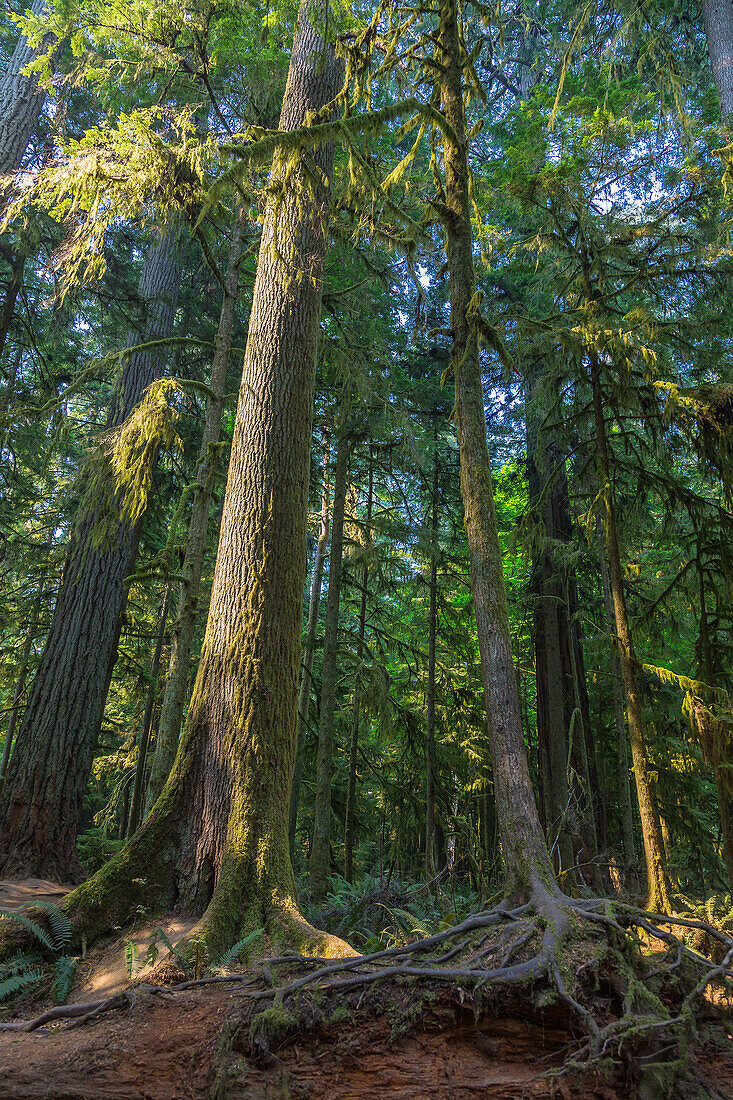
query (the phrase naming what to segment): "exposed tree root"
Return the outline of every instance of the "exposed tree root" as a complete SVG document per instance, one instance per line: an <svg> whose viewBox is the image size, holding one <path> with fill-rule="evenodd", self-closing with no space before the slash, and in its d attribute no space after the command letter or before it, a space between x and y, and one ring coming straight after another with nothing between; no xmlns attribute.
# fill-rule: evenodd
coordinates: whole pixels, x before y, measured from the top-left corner
<svg viewBox="0 0 733 1100"><path fill-rule="evenodd" d="M700 1019L720 1027L729 1013L730 1003L715 1005L703 998L711 985L726 994L733 979L733 939L703 921L649 912L603 899L574 899L559 894L514 907L503 905L475 914L459 924L424 939L367 955L324 962L320 957L289 953L262 961L257 972L207 977L165 988L142 986L148 991L172 995L195 986L223 982L238 983L253 1013L268 1005L286 1012L311 991L330 998L390 980L408 979L429 986L457 985L479 1010L483 998L496 996L508 986L525 986L538 1005L561 1000L577 1024L577 1044L562 1068L563 1073L609 1068L621 1061L633 1066L639 1080L654 1080L658 1095L672 1095L672 1083L683 1067L685 1045L693 1040ZM0 1025L1 1030L31 1030L67 1018L73 1027L111 1009L123 1007L134 994L121 994L96 1003L52 1009L32 1020ZM719 957L711 959L688 946L670 930L677 927L705 931ZM652 936L664 950L649 954Z"/></svg>

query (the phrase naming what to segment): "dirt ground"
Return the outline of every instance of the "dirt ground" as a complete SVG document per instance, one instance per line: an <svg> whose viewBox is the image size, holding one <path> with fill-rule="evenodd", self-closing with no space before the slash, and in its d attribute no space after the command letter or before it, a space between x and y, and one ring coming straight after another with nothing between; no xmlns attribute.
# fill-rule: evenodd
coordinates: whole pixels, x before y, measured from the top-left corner
<svg viewBox="0 0 733 1100"><path fill-rule="evenodd" d="M577 1037L565 1012L556 1006L540 1011L526 998L502 996L477 1017L456 991L437 991L418 1002L414 984L382 985L334 1003L321 1001L318 994L303 1002L296 1026L252 1044L250 1034L253 1007L242 984L205 986L174 993L146 989L142 970L131 987L124 962L124 942L127 935L138 944L141 959L157 927L162 927L173 942L191 930L191 921L168 917L160 921L152 918L97 945L82 958L69 1000L74 1003L98 1000L127 989L125 1005L84 1023L62 1020L30 1033L0 1033L0 1098L10 1100L125 1100L361 1100L373 1098L461 1100L636 1100L635 1086L622 1066L614 1077L548 1080L546 1073L572 1057ZM675 1100L706 1100L706 1096L733 1097L733 1048L728 1056L701 1049L689 1056L696 1072L695 1086L682 1086ZM53 883L29 880L24 883L0 883L0 907L9 908L41 895L57 903L66 889ZM45 1007L40 991L15 1010L28 1019Z"/></svg>
<svg viewBox="0 0 733 1100"><path fill-rule="evenodd" d="M380 990L381 999L360 1009L342 1005L329 1021L318 1008L311 1025L272 1043L270 1049L254 1054L249 1039L249 1003L238 988L212 987L175 994L136 992L127 1007L80 1026L54 1024L40 1032L0 1036L0 1096L13 1100L235 1100L285 1100L361 1100L372 1097L449 1100L631 1100L636 1093L621 1071L613 1080L591 1077L579 1082L566 1078L554 1083L540 1076L572 1050L573 1036L562 1016L550 1010L543 1015L519 1003L503 1004L500 1013L487 1011L478 1019L452 995L440 994L405 1031L405 1020L410 1020L412 989ZM733 1050L729 1056L698 1054L698 1085L679 1091L680 1100L705 1100L705 1079L714 1082L718 1096L733 1096Z"/></svg>

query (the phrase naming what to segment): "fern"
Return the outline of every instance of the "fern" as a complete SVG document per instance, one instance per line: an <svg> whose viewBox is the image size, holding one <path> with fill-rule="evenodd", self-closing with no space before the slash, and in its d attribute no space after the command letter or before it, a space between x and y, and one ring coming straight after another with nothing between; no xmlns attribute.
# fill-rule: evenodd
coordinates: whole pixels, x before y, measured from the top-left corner
<svg viewBox="0 0 733 1100"><path fill-rule="evenodd" d="M41 962L41 957L37 954L24 954L19 951L16 955L0 964L0 979L19 973L23 970L31 966L35 966Z"/></svg>
<svg viewBox="0 0 733 1100"><path fill-rule="evenodd" d="M220 970L226 970L238 957L242 951L264 933L264 928L260 928L243 938L235 944L222 956L216 961L216 968Z"/></svg>
<svg viewBox="0 0 733 1100"><path fill-rule="evenodd" d="M0 983L0 1002L5 1000L26 988L41 981L44 977L44 972L36 968L32 968L15 974Z"/></svg>
<svg viewBox="0 0 733 1100"><path fill-rule="evenodd" d="M72 930L71 925L66 915L59 907L48 901L41 900L31 903L33 907L43 910L47 914L53 940L53 949L59 951L66 948L71 940Z"/></svg>
<svg viewBox="0 0 733 1100"><path fill-rule="evenodd" d="M48 933L36 922L24 914L20 909L16 910L12 910L0 909L0 918L11 920L22 926L50 951L54 951L54 944Z"/></svg>
<svg viewBox="0 0 733 1100"><path fill-rule="evenodd" d="M138 964L139 950L137 944L132 940L128 938L125 941L125 963L128 979L132 978L137 970Z"/></svg>
<svg viewBox="0 0 733 1100"><path fill-rule="evenodd" d="M57 959L54 980L54 989L57 1004L65 1004L75 976L77 968L78 960L74 957L63 955Z"/></svg>

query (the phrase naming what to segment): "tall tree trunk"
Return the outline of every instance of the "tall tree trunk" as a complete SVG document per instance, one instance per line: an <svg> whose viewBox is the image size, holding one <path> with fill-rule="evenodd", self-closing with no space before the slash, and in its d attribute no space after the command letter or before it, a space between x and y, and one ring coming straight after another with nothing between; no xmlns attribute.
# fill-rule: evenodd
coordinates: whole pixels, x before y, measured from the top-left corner
<svg viewBox="0 0 733 1100"><path fill-rule="evenodd" d="M38 85L37 77L26 76L23 71L41 52L47 50L53 35L45 35L38 49L33 50L24 36L20 37L0 85L0 194L4 188L3 177L12 176L19 168L42 108L46 94ZM35 15L39 15L44 11L45 0L34 0L30 10Z"/></svg>
<svg viewBox="0 0 733 1100"><path fill-rule="evenodd" d="M361 594L356 654L356 666L349 754L349 764L345 822L345 839L344 876L348 882L353 882L353 857L358 747L359 737L361 694L360 690L364 656L369 567L365 559L361 574ZM369 453L366 519L366 535L367 545L371 544L371 527L373 500L373 452L370 445Z"/></svg>
<svg viewBox="0 0 733 1100"><path fill-rule="evenodd" d="M425 876L427 880L433 876L435 868L433 847L435 824L435 782L436 760L435 731L435 680L436 658L437 604L438 527L439 466L438 461L438 435L436 418L433 429L433 474L431 498L431 552L429 590L428 653L426 713L426 812L425 835Z"/></svg>
<svg viewBox="0 0 733 1100"><path fill-rule="evenodd" d="M191 704L171 776L148 818L125 848L65 903L74 921L91 932L105 929L136 904L177 904L205 914L201 926L213 958L247 933L264 928L268 947L287 945L327 951L345 946L317 936L299 915L288 845L288 795L292 775L300 649L315 362L326 246L333 147L320 143L302 164L297 148L276 153L266 207L207 627ZM300 8L280 124L283 131L295 130L333 101L343 72L332 49L310 22L308 0Z"/></svg>
<svg viewBox="0 0 733 1100"><path fill-rule="evenodd" d="M0 315L0 358L2 357L14 315L16 300L23 284L23 276L27 253L24 246L11 260L10 275ZM13 390L11 384L9 384L2 404L7 405L12 397ZM4 418L0 415L0 426Z"/></svg>
<svg viewBox="0 0 733 1100"><path fill-rule="evenodd" d="M334 491L328 593L324 632L323 664L313 830L309 867L309 889L312 898L317 901L322 900L326 893L330 877L331 782L332 776L334 727L335 719L339 613L342 569L344 519L348 477L349 441L344 414L338 435L334 482Z"/></svg>
<svg viewBox="0 0 733 1100"><path fill-rule="evenodd" d="M313 663L319 615L324 565L328 547L330 518L329 443L325 437L320 527L310 587L309 609L303 653L298 702L296 746L289 810L289 844L291 859L293 860L306 737L311 697Z"/></svg>
<svg viewBox="0 0 733 1100"><path fill-rule="evenodd" d="M164 787L176 754L184 711L191 655L197 626L202 574L206 548L208 524L217 467L217 446L219 442L226 387L226 377L239 289L239 268L245 240L245 211L240 207L235 218L230 245L224 293L206 403L204 427L199 451L194 491L185 552L182 564L177 616L173 627L170 660L146 796L145 813L149 813Z"/></svg>
<svg viewBox="0 0 733 1100"><path fill-rule="evenodd" d="M714 79L721 102L721 111L724 122L730 122L733 111L733 3L729 0L702 0L702 13L709 55Z"/></svg>
<svg viewBox="0 0 733 1100"><path fill-rule="evenodd" d="M4 788L13 741L32 648L37 635L39 615L44 593L46 577L45 568L39 578L38 588L31 607L28 630L19 663L2 757L0 761L0 798Z"/></svg>
<svg viewBox="0 0 733 1100"><path fill-rule="evenodd" d="M720 752L721 732L714 721L700 711L697 724L701 732L705 734L703 745L706 757L713 767L718 805L724 861L730 883L733 888L733 779L731 775L731 761ZM704 574L700 546L698 541L696 559L698 578L700 615L699 628L700 664L706 683L712 687L716 686L717 677L710 636Z"/></svg>
<svg viewBox="0 0 733 1100"><path fill-rule="evenodd" d="M455 0L440 0L438 34L439 71L438 80L443 114L448 125L442 133L445 173L445 235L450 284L451 327L453 334L452 363L455 378L462 494L493 769L494 786L508 895L546 899L558 893L530 781L512 653L501 552L497 528L488 450L478 339L480 298L474 294L474 278L467 151L460 44Z"/></svg>
<svg viewBox="0 0 733 1100"><path fill-rule="evenodd" d="M617 647L613 641L610 652L612 692L617 747L620 803L624 854L628 872L635 865L636 855L634 838L633 807L631 791L622 676ZM599 544L600 568L603 592L604 613L609 635L614 633L614 611L605 541Z"/></svg>
<svg viewBox="0 0 733 1100"><path fill-rule="evenodd" d="M138 745L138 753L127 830L129 837L135 832L139 823L143 797L143 788L148 747L155 703L158 692L158 680L162 653L168 619L170 589L166 586L163 602L160 610L157 636L151 663L146 701Z"/></svg>
<svg viewBox="0 0 733 1100"><path fill-rule="evenodd" d="M624 589L615 510L612 492L610 465L602 397L600 359L591 353L591 379L595 432L602 491L605 502L605 537L617 640L625 695L634 770L641 820L648 882L646 904L648 908L669 911L671 905L669 883L664 861L664 852L658 810L649 773L649 765L638 685L638 667L635 657Z"/></svg>
<svg viewBox="0 0 733 1100"><path fill-rule="evenodd" d="M106 465L87 466L83 481L82 500L107 502L98 507L90 502L72 532L50 631L30 693L8 773L8 781L0 806L0 872L6 875L38 875L65 881L81 876L76 849L76 833L117 650L122 615L126 601L125 579L133 570L143 520L134 525L113 516L118 505L112 473ZM140 294L146 308L143 343L172 334L180 275L173 235L165 235L150 252L141 277ZM120 425L137 405L149 385L163 372L166 357L146 351L130 354L110 407L108 428ZM100 507L106 510L107 538L99 544Z"/></svg>

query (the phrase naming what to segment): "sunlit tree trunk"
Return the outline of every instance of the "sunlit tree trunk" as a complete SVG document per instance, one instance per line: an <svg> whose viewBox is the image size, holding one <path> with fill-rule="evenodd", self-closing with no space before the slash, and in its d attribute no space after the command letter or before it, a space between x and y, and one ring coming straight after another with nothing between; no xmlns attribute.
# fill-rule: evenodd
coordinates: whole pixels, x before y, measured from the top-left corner
<svg viewBox="0 0 733 1100"><path fill-rule="evenodd" d="M8 780L0 805L0 872L6 875L37 875L69 881L82 873L76 852L76 833L115 659L127 591L124 580L133 571L143 519L133 525L118 518L119 503L109 467L100 462L87 467L82 476L82 512L71 537L49 635L32 685L8 773ZM174 236L166 234L150 252L139 285L146 313L142 342L171 336L181 273ZM149 385L164 372L166 355L143 350L128 356L110 407L107 426L111 429L123 423L138 403ZM102 520L107 531L100 543L98 530ZM130 344L140 342L137 333Z"/></svg>
<svg viewBox="0 0 733 1100"><path fill-rule="evenodd" d="M353 866L354 824L356 800L357 766L359 739L361 695L360 691L364 657L369 571L369 561L365 560L361 573L361 592L356 654L356 667L349 752L349 764L344 835L344 876L350 883L353 879ZM373 501L373 452L370 446L369 455L367 501L365 522L366 530L366 545L371 544L371 525Z"/></svg>
<svg viewBox="0 0 733 1100"><path fill-rule="evenodd" d="M281 944L325 951L338 946L320 937L300 918L288 847L288 804L295 740L315 363L328 223L333 146L321 143L303 158L297 148L275 157L266 207L207 627L187 720L169 780L147 819L124 849L65 903L74 922L88 930L102 930L137 904L175 904L203 914L201 929L213 958L248 932L263 929L265 951ZM309 21L310 4L300 8L280 123L281 131L295 130L334 100L342 72L331 47Z"/></svg>
<svg viewBox="0 0 733 1100"><path fill-rule="evenodd" d="M669 911L671 904L669 883L664 860L664 853L658 809L649 773L649 764L638 684L638 673L627 609L613 496L601 383L601 362L593 352L591 358L591 380L595 433L602 493L605 503L605 538L619 657L625 696L634 771L642 828L647 874L647 908Z"/></svg>
<svg viewBox="0 0 733 1100"><path fill-rule="evenodd" d="M729 121L733 115L733 3L729 0L702 0L702 15L713 75L720 99L723 119Z"/></svg>
<svg viewBox="0 0 733 1100"><path fill-rule="evenodd" d="M203 432L199 452L186 546L182 565L177 616L173 627L170 660L146 796L145 813L149 812L162 790L175 758L184 711L192 650L197 626L202 574L206 548L208 524L218 462L217 447L220 437L226 386L226 379L239 286L239 266L245 241L245 211L240 207L233 226L223 298L207 397Z"/></svg>
<svg viewBox="0 0 733 1100"><path fill-rule="evenodd" d="M451 325L453 336L452 361L455 379L464 520L468 542L474 604L491 749L495 795L508 895L546 899L557 891L530 780L512 652L500 545L498 537L488 450L479 350L479 299L475 294L467 150L460 43L455 0L440 0L438 36L440 69L437 77L442 109L448 127L441 133L445 173L445 233L450 286Z"/></svg>
<svg viewBox="0 0 733 1100"><path fill-rule="evenodd" d="M46 35L38 48L33 50L24 36L20 37L5 73L0 83L0 193L3 189L3 177L12 176L19 168L44 103L46 93L38 87L36 76L26 76L23 71L41 52L48 49L53 36ZM30 9L34 15L40 15L44 11L45 0L35 0Z"/></svg>
<svg viewBox="0 0 733 1100"><path fill-rule="evenodd" d="M328 592L324 631L323 663L313 829L309 868L309 889L313 900L321 900L326 894L330 877L331 793L338 656L338 633L342 567L345 506L348 479L349 439L344 423L338 435L334 480L334 490Z"/></svg>
<svg viewBox="0 0 733 1100"><path fill-rule="evenodd" d="M310 587L309 608L304 645L298 702L296 746L293 776L290 795L289 822L289 844L292 861L294 850L307 729L312 687L312 673L320 606L324 565L327 554L330 522L329 444L326 437L324 449L323 478L319 536L317 542Z"/></svg>

